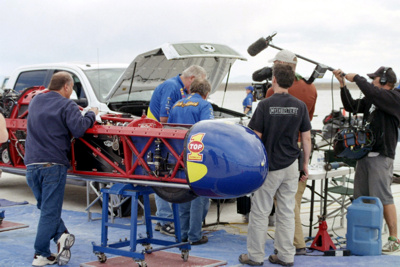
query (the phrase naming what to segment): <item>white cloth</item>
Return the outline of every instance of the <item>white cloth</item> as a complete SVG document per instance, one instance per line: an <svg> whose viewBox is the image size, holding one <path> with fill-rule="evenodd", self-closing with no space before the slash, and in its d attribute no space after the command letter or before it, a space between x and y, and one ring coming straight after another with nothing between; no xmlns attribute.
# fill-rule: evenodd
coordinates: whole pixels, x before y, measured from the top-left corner
<svg viewBox="0 0 400 267"><path fill-rule="evenodd" d="M295 196L297 191L299 175L298 168L298 161L296 161L288 167L283 169L269 172L267 178L264 183L254 194L252 198L248 229L247 244L248 255L251 260L258 262L263 262L265 255L265 244L267 239L268 223L268 218L272 208L274 196L276 197L276 226L274 247L278 250L278 258L285 262L294 262L295 248L293 244L295 224L294 216Z"/></svg>

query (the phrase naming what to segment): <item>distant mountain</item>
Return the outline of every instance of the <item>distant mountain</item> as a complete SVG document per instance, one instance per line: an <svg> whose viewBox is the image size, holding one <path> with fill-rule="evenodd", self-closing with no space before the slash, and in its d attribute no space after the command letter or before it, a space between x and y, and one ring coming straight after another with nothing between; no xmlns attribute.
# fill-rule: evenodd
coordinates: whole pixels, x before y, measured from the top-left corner
<svg viewBox="0 0 400 267"><path fill-rule="evenodd" d="M251 76L241 75L238 76L230 77L229 80L230 83L254 83ZM317 79L313 82L316 83L330 83L331 81L331 79L324 78L322 79ZM337 83L337 81L338 80L334 79L334 83ZM226 77L223 81L225 83L226 81Z"/></svg>

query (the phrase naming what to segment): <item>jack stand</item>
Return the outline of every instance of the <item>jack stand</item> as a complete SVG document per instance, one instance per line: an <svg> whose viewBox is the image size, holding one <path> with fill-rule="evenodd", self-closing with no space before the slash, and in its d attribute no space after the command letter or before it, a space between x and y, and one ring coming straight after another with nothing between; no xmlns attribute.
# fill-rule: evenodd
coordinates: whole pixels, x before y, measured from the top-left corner
<svg viewBox="0 0 400 267"><path fill-rule="evenodd" d="M109 189L103 188L101 191L103 195L102 218L101 241L101 245L97 245L92 241L93 251L97 256L100 263L104 263L107 259L105 253L113 254L132 258L142 267L147 266L145 259L145 255L157 251L177 247L181 250L181 256L184 261L188 261L189 253L191 247L188 242L182 242L181 237L179 212L179 208L178 204L172 204L174 218L170 219L161 217L151 216L149 195L155 192L150 187L138 186L134 186L131 184L122 184L116 183ZM110 198L110 194L119 195L123 197L131 197L131 220L129 225L108 222L108 203ZM151 220L161 220L174 222L176 238L174 242L161 239L154 239ZM146 227L146 238L137 233L137 225L138 197L143 195L144 215ZM121 240L115 243L108 243L108 231L110 227L129 230L129 239ZM142 244L145 249L136 253L136 248L137 244ZM161 245L162 246L154 249L151 246L151 244ZM120 249L124 247L128 247L128 249Z"/></svg>
<svg viewBox="0 0 400 267"><path fill-rule="evenodd" d="M319 230L310 248L315 249L321 251L327 251L331 249L336 250L336 248L331 239L327 231L328 227L324 216L318 216L319 218Z"/></svg>

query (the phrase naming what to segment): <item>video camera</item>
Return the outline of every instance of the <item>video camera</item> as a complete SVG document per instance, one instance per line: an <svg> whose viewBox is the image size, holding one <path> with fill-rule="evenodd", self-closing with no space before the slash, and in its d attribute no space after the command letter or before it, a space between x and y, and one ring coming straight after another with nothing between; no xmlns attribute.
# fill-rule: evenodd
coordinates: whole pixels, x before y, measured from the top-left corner
<svg viewBox="0 0 400 267"><path fill-rule="evenodd" d="M258 83L253 83L252 85L254 88L253 94L257 100L261 100L264 99L267 91L271 86L271 83L268 81L272 79L272 68L270 67L264 67L264 68L257 70L252 74L252 78L254 82L260 82Z"/></svg>

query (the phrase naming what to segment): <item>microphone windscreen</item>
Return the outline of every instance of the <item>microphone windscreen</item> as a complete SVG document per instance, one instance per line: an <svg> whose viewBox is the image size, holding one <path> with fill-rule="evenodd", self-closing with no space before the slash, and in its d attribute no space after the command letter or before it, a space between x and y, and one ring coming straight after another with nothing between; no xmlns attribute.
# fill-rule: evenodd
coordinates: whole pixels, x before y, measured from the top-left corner
<svg viewBox="0 0 400 267"><path fill-rule="evenodd" d="M251 45L249 46L247 51L251 56L255 56L256 55L266 48L267 48L268 45L265 38L262 37Z"/></svg>
<svg viewBox="0 0 400 267"><path fill-rule="evenodd" d="M264 68L258 70L253 73L252 76L253 81L257 82L261 82L265 80L270 80L272 77L272 68L268 67L264 67Z"/></svg>

